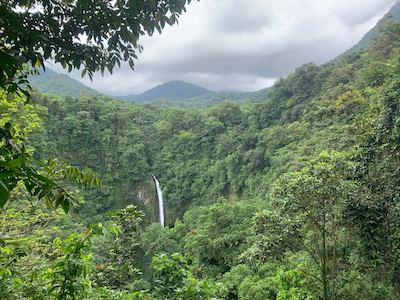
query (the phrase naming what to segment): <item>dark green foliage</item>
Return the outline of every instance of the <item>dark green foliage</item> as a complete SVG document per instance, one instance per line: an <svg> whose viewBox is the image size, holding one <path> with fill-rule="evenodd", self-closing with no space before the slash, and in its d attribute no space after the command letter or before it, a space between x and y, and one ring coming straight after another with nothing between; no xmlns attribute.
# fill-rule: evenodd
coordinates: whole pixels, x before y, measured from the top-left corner
<svg viewBox="0 0 400 300"><path fill-rule="evenodd" d="M36 98L37 103L42 103L48 107L48 113L46 123L50 125L45 136L39 135L35 142L35 147L40 154L39 158L51 157L57 152L59 156L66 160L73 161L78 165L90 167L101 176L103 184L102 189L88 196L90 200L97 197L103 201L90 204L81 208L82 215L87 215L89 210L91 216L103 213L109 209L121 208L133 202L140 206L138 202L138 192L134 189L144 182L150 169L146 155L148 146L144 144L149 127L146 132L138 129L151 123L150 109L143 110L125 103L113 101L107 98L89 98L60 100L47 97ZM50 145L47 136L54 136Z"/></svg>
<svg viewBox="0 0 400 300"><path fill-rule="evenodd" d="M94 72L99 70L103 75L106 68L111 74L116 65L120 66L122 61L128 62L130 67L134 69L134 61L137 57L136 52L143 50L137 40L145 34L152 35L156 29L160 33L166 24L175 24L190 0L155 1L151 3L143 1L117 1L112 3L108 1L36 1L20 1L2 2L0 6L0 29L2 34L0 38L0 91L8 95L23 94L30 100L29 83L27 79L27 66L33 69L36 74L41 66L44 70L44 60L53 59L69 71L82 68L82 78L87 73L91 79ZM36 168L27 162L27 156L23 147L19 149L14 146L11 124L7 122L0 128L1 154L0 209L7 202L11 190L17 186L18 182L23 181L30 194L46 200L49 207L61 207L68 213L73 199L51 179L39 174Z"/></svg>
<svg viewBox="0 0 400 300"><path fill-rule="evenodd" d="M89 196L89 199L100 196L104 201L90 206L91 214L96 215L110 208L121 208L132 202L141 209L148 211L136 191L146 183L148 171L154 174L160 179L166 200L167 210L167 221L182 216L190 205L211 203L221 196L229 199L246 198L261 198L280 174L300 167L304 158L311 157L322 150L332 148L336 150L354 150L368 139L374 128L379 112L379 96L391 69L367 55L362 55L352 61L321 66L307 65L297 69L295 73L277 83L270 92L268 100L257 104L239 104L228 102L206 109L189 110L167 109L136 105L114 101L105 97L100 97L62 100L45 97L35 100L48 108L49 112L45 119L46 135L54 137L51 144L36 141L36 147L42 158L59 153L63 157L82 166L89 166L101 175L104 187L100 194Z"/></svg>
<svg viewBox="0 0 400 300"><path fill-rule="evenodd" d="M42 175L33 167L29 163L30 156L22 145L18 145L14 142L12 124L6 123L4 128L0 128L0 139L1 137L0 151L0 208L4 207L10 197L10 193L21 181L30 195L44 200L47 206L54 208L60 207L67 213L73 204L73 199L70 194L50 177L46 177ZM90 170L81 171L78 169L68 165L61 166L54 161L48 161L43 169L49 176L72 180L82 185L91 186L98 186L100 182L96 175Z"/></svg>
<svg viewBox="0 0 400 300"><path fill-rule="evenodd" d="M169 256L165 255L154 256L152 263L154 286L154 294L157 299L168 299L175 300L186 299L190 300L201 299L219 299L218 295L222 292L221 287L206 279L201 281L194 278L184 257L178 253L174 253Z"/></svg>
<svg viewBox="0 0 400 300"><path fill-rule="evenodd" d="M244 203L236 203L234 204L222 203L210 206L192 210L184 216L184 221L189 230L188 234L184 237L184 248L186 252L192 260L196 269L196 273L208 276L215 277L228 271L235 265L239 263L239 255L244 250L246 239L250 233L249 231L251 218L255 211L255 206Z"/></svg>
<svg viewBox="0 0 400 300"><path fill-rule="evenodd" d="M129 286L140 273L136 266L141 266L140 260L139 243L140 225L143 214L137 210L132 205L113 213L112 218L119 228L118 236L114 240L106 261L99 262L99 271L97 274L97 281L99 285L109 287L115 290L128 290Z"/></svg>
<svg viewBox="0 0 400 300"><path fill-rule="evenodd" d="M180 290L184 287L185 282L184 281L189 273L189 268L187 262L181 254L175 253L169 257L165 255L155 256L152 262L153 275L155 284L155 293L160 298L164 297L168 299L172 299L176 294Z"/></svg>
<svg viewBox="0 0 400 300"><path fill-rule="evenodd" d="M343 245L350 240L342 218L347 203L353 203L367 196L355 181L351 179L354 167L348 158L342 155L324 153L300 171L283 176L275 185L272 194L274 205L279 210L278 214L285 220L291 220L292 228L286 226L282 227L282 233L290 234L284 242L288 244L289 250L296 251L303 250L309 253L311 261L316 264L316 269L320 270L321 294L325 300L337 298L336 283L339 270L346 267L339 265L345 263L346 258L342 256L342 262L337 260L338 252L342 251L338 245ZM268 230L263 234L268 236Z"/></svg>
<svg viewBox="0 0 400 300"><path fill-rule="evenodd" d="M58 260L51 271L45 275L50 282L49 295L61 300L68 299L76 299L86 296L90 287L90 279L89 277L91 273L90 266L91 255L87 253L90 242L93 235L102 233L102 226L100 224L89 227L82 235L73 234L64 241L57 239L54 240L54 244L61 251L62 255Z"/></svg>
<svg viewBox="0 0 400 300"><path fill-rule="evenodd" d="M349 207L348 216L354 223L355 231L361 239L363 255L368 258L370 262L374 262L374 271L378 273L390 269L393 273L398 274L399 252L398 228L399 224L399 171L397 166L399 161L399 123L398 119L399 113L399 93L400 87L398 74L399 66L398 61L391 75L391 80L385 89L382 100L382 113L378 124L374 133L364 146L362 159L359 170L362 182L368 187L371 193L371 197L359 203L354 203ZM399 287L399 280L395 274L393 278L397 290Z"/></svg>

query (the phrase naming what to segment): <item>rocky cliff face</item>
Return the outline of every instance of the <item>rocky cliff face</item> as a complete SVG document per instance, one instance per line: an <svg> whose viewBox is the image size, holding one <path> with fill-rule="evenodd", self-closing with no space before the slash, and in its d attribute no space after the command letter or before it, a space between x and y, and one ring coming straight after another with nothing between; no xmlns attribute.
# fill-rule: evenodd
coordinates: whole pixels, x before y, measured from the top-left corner
<svg viewBox="0 0 400 300"><path fill-rule="evenodd" d="M136 193L137 200L139 209L141 209L145 214L144 220L148 223L158 222L157 215L157 196L155 188L153 179L149 176L147 180L141 185L137 188Z"/></svg>

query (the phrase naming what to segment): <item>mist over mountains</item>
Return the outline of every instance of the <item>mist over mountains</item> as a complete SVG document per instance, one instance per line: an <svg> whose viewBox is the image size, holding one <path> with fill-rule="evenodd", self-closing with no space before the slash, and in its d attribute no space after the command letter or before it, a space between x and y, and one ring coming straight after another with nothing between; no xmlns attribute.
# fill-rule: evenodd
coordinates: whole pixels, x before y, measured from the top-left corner
<svg viewBox="0 0 400 300"><path fill-rule="evenodd" d="M152 104L156 103L163 106L190 107L198 107L207 106L229 100L234 101L258 101L265 100L270 89L266 88L255 92L216 92L192 83L181 81L169 81L156 86L140 94L136 94L114 97L116 98L142 104ZM28 76L33 87L44 93L51 93L63 96L70 96L75 97L83 95L97 95L101 93L66 75L62 74L47 68L45 72L40 72L40 76ZM336 59L356 52L360 50L368 48L371 42L379 33L381 29L389 23L396 20L400 20L400 2L396 2L389 12L368 32L364 36L356 45L346 51Z"/></svg>
<svg viewBox="0 0 400 300"><path fill-rule="evenodd" d="M339 58L356 52L360 50L367 49L371 43L374 38L378 36L380 32L385 26L391 22L400 20L400 1L397 1L388 13L380 20L378 22L370 31L368 31L358 43L343 53Z"/></svg>

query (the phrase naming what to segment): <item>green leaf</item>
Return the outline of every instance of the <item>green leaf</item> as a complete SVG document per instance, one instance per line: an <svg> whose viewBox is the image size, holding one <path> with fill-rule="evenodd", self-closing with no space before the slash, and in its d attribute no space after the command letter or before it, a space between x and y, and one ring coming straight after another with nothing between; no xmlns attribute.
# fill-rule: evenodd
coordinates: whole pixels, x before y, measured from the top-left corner
<svg viewBox="0 0 400 300"><path fill-rule="evenodd" d="M7 166L12 169L15 168L17 168L21 166L22 164L22 160L19 158L15 159L14 159L7 162Z"/></svg>
<svg viewBox="0 0 400 300"><path fill-rule="evenodd" d="M10 191L9 190L5 184L1 179L0 182L0 208L4 207L4 206L8 200Z"/></svg>
<svg viewBox="0 0 400 300"><path fill-rule="evenodd" d="M6 131L10 131L12 126L10 122L6 122L4 126L4 127Z"/></svg>
<svg viewBox="0 0 400 300"><path fill-rule="evenodd" d="M68 213L70 209L70 203L67 199L63 199L65 200L61 203L61 206L65 213Z"/></svg>

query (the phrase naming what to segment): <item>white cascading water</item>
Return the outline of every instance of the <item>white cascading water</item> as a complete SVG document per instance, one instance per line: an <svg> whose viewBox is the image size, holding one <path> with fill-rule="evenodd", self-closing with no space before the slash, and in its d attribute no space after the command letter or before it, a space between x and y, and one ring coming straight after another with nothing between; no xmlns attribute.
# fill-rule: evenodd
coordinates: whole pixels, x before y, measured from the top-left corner
<svg viewBox="0 0 400 300"><path fill-rule="evenodd" d="M165 225L164 207L162 191L160 187L160 184L156 177L153 174L152 176L155 183L158 201L159 220L159 222L163 228Z"/></svg>

